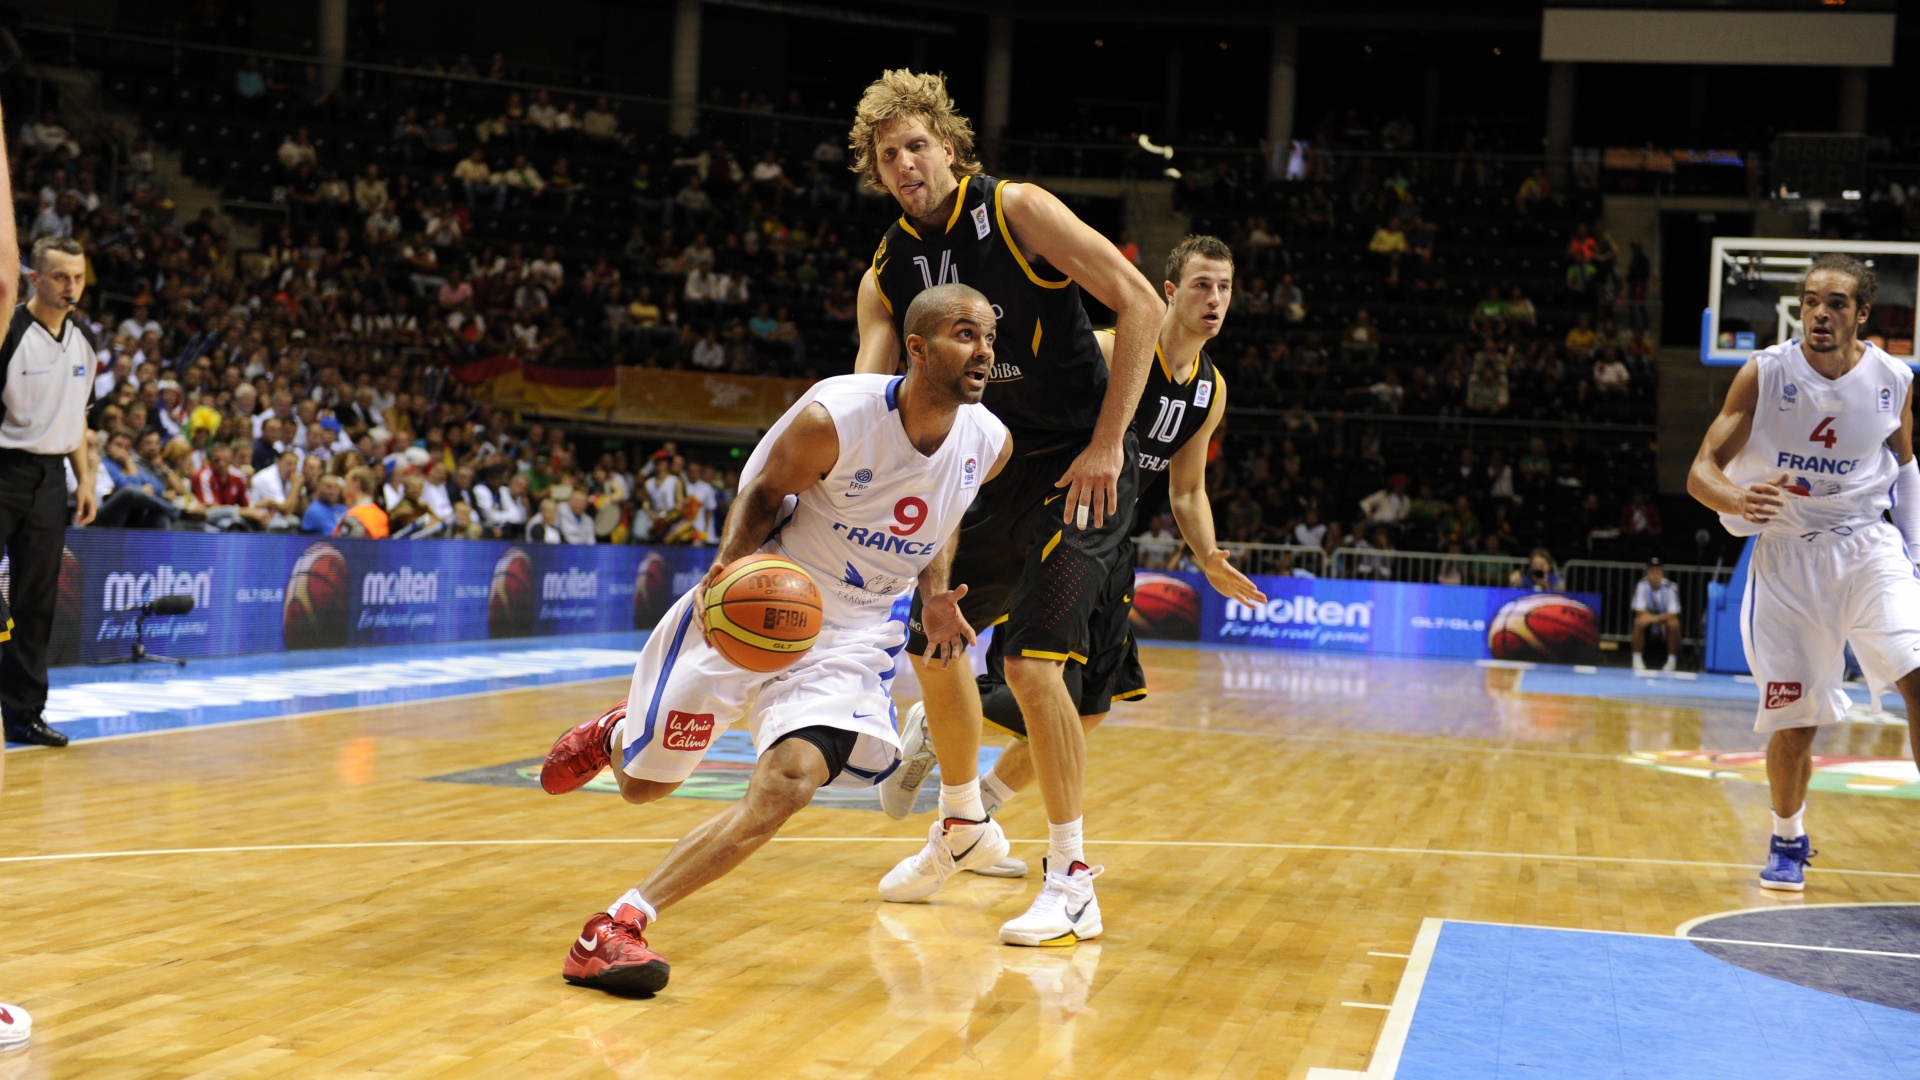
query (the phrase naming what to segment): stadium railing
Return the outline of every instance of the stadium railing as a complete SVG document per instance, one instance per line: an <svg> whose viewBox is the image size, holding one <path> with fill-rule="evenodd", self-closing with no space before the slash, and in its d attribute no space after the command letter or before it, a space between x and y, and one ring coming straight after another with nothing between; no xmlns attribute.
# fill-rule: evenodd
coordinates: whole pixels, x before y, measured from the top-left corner
<svg viewBox="0 0 1920 1080"><path fill-rule="evenodd" d="M1234 554L1233 564L1244 573L1278 575L1300 570L1313 577L1325 576L1326 553L1319 548L1308 546L1226 542L1220 545ZM1141 537L1136 539L1136 564L1140 569L1155 570L1179 569L1173 561L1176 556L1184 554L1185 543L1178 538L1162 539Z"/></svg>
<svg viewBox="0 0 1920 1080"><path fill-rule="evenodd" d="M1629 642L1633 619L1631 604L1636 585L1644 579L1646 568L1642 562L1571 560L1563 565L1562 572L1567 592L1598 593L1602 599L1600 615L1602 641ZM1733 566L1664 565L1665 576L1676 585L1681 597L1681 628L1683 645L1700 645L1704 640L1704 616L1710 583L1726 584L1732 577Z"/></svg>

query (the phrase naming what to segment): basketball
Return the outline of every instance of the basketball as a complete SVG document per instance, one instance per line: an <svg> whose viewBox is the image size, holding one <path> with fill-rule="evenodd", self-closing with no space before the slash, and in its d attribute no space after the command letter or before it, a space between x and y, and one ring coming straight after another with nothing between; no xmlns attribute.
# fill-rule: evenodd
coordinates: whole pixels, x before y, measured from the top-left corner
<svg viewBox="0 0 1920 1080"><path fill-rule="evenodd" d="M530 555L523 548L513 547L500 557L494 568L488 594L488 635L494 638L529 636L533 631L536 607L533 564Z"/></svg>
<svg viewBox="0 0 1920 1080"><path fill-rule="evenodd" d="M648 551L638 564L634 583L632 609L634 630L653 629L675 598L671 593L672 575L665 558L659 551Z"/></svg>
<svg viewBox="0 0 1920 1080"><path fill-rule="evenodd" d="M1196 590L1185 581L1169 575L1152 573L1137 573L1133 593L1133 608L1128 619L1136 635L1143 638L1186 640L1198 640L1200 625L1200 598Z"/></svg>
<svg viewBox="0 0 1920 1080"><path fill-rule="evenodd" d="M817 587L805 570L791 561L759 553L729 564L720 580L708 591L705 602L711 641L729 661L750 671L771 672L785 669L806 653L817 639L821 622L821 603Z"/></svg>
<svg viewBox="0 0 1920 1080"><path fill-rule="evenodd" d="M1490 624L1488 639L1489 649L1494 659L1569 664L1595 663L1598 659L1599 629L1595 613L1580 601L1556 594L1533 594L1510 601L1499 610Z"/></svg>
<svg viewBox="0 0 1920 1080"><path fill-rule="evenodd" d="M308 548L296 562L288 578L283 609L283 638L287 649L339 648L346 644L349 626L350 574L346 560L338 548L328 543L316 543Z"/></svg>

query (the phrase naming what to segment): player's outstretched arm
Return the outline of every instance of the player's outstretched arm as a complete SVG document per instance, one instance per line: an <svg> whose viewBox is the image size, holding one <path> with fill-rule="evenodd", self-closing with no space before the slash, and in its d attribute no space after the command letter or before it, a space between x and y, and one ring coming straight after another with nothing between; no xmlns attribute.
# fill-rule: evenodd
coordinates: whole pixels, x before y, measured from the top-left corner
<svg viewBox="0 0 1920 1080"><path fill-rule="evenodd" d="M729 511L715 560L701 588L709 588L720 578L725 567L759 549L772 533L785 498L815 485L830 472L837 461L839 448L837 431L826 408L816 403L800 412L769 448L765 468L744 482ZM705 604L694 605L701 633L706 634Z"/></svg>
<svg viewBox="0 0 1920 1080"><path fill-rule="evenodd" d="M897 336L890 312L881 294L874 269L870 268L862 275L857 292L856 305L859 339L855 368L855 373L893 375L898 370L902 355L902 345Z"/></svg>
<svg viewBox="0 0 1920 1080"><path fill-rule="evenodd" d="M1737 373L1729 389L1723 407L1710 426L1688 475L1687 492L1715 512L1735 515L1755 524L1766 524L1784 507L1785 494L1778 485L1787 478L1783 475L1776 483L1758 483L1743 487L1732 482L1725 472L1726 465L1742 451L1751 435L1754 415L1758 406L1758 363L1751 358Z"/></svg>
<svg viewBox="0 0 1920 1080"><path fill-rule="evenodd" d="M1247 605L1264 604L1267 598L1250 579L1230 564L1231 553L1218 546L1212 509L1204 488L1208 445L1226 410L1226 383L1221 378L1217 381L1214 404L1205 423L1174 455L1169 465L1169 500L1181 536L1206 574L1211 585L1223 595Z"/></svg>
<svg viewBox="0 0 1920 1080"><path fill-rule="evenodd" d="M1054 195L1032 184L1007 184L1000 198L1012 239L1023 253L1041 258L1079 283L1083 289L1116 313L1116 339L1110 359L1110 377L1092 440L1056 486L1069 489L1063 504L1063 522L1077 522L1080 507L1091 506L1091 526L1101 528L1107 516L1120 513L1117 480L1124 468L1124 438L1145 384L1165 306L1164 300L1111 242L1083 222Z"/></svg>

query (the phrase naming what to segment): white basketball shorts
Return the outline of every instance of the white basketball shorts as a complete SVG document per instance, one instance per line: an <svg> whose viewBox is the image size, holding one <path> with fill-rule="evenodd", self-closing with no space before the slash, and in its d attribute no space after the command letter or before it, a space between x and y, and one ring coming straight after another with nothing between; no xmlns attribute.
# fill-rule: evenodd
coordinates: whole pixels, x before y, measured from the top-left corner
<svg viewBox="0 0 1920 1080"><path fill-rule="evenodd" d="M1761 694L1755 732L1824 725L1844 718L1850 703L1842 687L1845 647L1849 641L1870 684L1888 686L1920 666L1920 578L1907 558L1899 533L1888 523L1865 524L1845 537L1822 532L1815 540L1762 535L1755 543L1742 610L1742 631L1746 657Z"/></svg>
<svg viewBox="0 0 1920 1080"><path fill-rule="evenodd" d="M680 598L661 620L644 646L632 682L614 764L632 778L675 784L690 777L720 733L745 718L758 756L791 731L817 726L846 730L860 735L844 769L828 786L862 790L880 782L898 766L900 752L894 707L888 690L906 635L904 624L881 616L871 628L823 627L815 646L791 667L771 674L737 668L701 637L693 615L697 587Z"/></svg>

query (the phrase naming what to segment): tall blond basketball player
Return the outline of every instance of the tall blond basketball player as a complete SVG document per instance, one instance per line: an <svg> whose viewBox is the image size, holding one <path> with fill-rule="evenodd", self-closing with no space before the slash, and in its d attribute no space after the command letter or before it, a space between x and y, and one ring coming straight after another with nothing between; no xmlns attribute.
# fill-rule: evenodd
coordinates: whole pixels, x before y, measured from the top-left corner
<svg viewBox="0 0 1920 1080"><path fill-rule="evenodd" d="M1812 850L1802 823L1816 729L1842 719L1850 702L1840 686L1848 641L1872 684L1897 686L1907 705L1916 757L1920 757L1920 471L1913 454L1912 373L1905 364L1858 337L1878 288L1872 268L1847 255L1817 257L1804 280L1801 303L1805 337L1754 354L1738 372L1691 468L1688 492L1716 512L1733 535L1756 536L1741 617L1746 656L1761 694L1755 731L1771 734L1766 756L1772 799L1774 832L1761 886L1800 892Z"/></svg>

